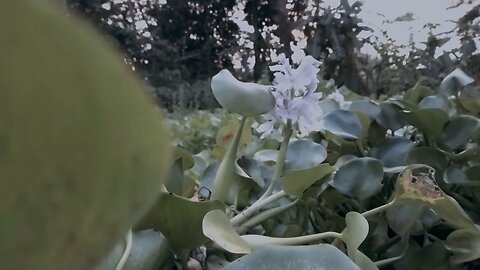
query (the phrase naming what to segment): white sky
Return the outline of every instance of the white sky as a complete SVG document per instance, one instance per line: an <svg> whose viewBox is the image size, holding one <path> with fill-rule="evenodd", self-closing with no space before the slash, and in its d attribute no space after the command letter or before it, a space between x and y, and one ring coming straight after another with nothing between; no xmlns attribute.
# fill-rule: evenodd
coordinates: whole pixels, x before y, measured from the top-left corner
<svg viewBox="0 0 480 270"><path fill-rule="evenodd" d="M397 45L407 45L411 37L421 49L424 46L419 43L427 40L429 29L423 27L426 23L441 24L432 32L436 34L452 30L455 26L454 20L456 20L465 14L473 5L480 3L480 0L473 0L471 4L466 3L456 8L447 10L447 8L455 4L458 0L363 0L362 12L358 15L364 22L368 26L374 30L374 34L381 37L381 31L387 31L389 37L395 40ZM238 10L234 13L233 20L238 23L241 29L247 32L252 32L253 28L243 21L244 15L243 11ZM453 38L436 52L439 54L460 46L459 39ZM393 20L398 17L404 15L409 12L413 13L415 20L409 21L389 23L385 23L386 20ZM338 6L340 0L324 0L325 4L334 7ZM373 48L365 47L363 51L370 54L376 54ZM365 37L371 35L370 33L364 33ZM356 0L348 0L352 4Z"/></svg>
<svg viewBox="0 0 480 270"><path fill-rule="evenodd" d="M465 14L472 6L480 3L480 0L473 0L471 4L466 3L457 8L447 10L447 8L455 4L458 0L364 0L361 13L359 15L369 27L376 31L380 36L380 30L386 30L389 36L399 44L406 45L412 36L414 42L422 42L427 40L429 30L422 27L428 23L436 23L441 24L432 32L436 34L452 30L455 26L454 20L456 20ZM414 13L414 21L396 22L389 24L383 22L387 20L392 20L409 12ZM440 49L438 53L442 53L445 50L449 50L459 46L459 39L453 39ZM339 0L325 0L326 3L337 7ZM350 3L355 2L350 0Z"/></svg>

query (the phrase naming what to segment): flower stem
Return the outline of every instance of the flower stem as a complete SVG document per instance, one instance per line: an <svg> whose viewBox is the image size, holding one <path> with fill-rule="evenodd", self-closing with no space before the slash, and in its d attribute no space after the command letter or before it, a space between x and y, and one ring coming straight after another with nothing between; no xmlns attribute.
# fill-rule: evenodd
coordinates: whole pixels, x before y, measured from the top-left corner
<svg viewBox="0 0 480 270"><path fill-rule="evenodd" d="M284 137L278 153L275 170L270 184L265 193L261 196L259 200L265 199L267 197L271 195L283 172L288 145L293 132L292 127L292 121L289 119L286 124L285 128Z"/></svg>
<svg viewBox="0 0 480 270"><path fill-rule="evenodd" d="M230 143L224 156L220 164L213 182L211 197L212 200L219 200L223 202L227 199L229 192L231 188L236 186L236 183L234 183L235 173L235 162L240 139L247 117L243 116L237 131L233 139Z"/></svg>
<svg viewBox="0 0 480 270"><path fill-rule="evenodd" d="M363 212L362 215L366 218L377 214L385 211L392 207L395 203L395 200L392 200L392 201L386 204L382 205L370 210Z"/></svg>
<svg viewBox="0 0 480 270"><path fill-rule="evenodd" d="M264 199L256 201L256 202L246 209L231 219L232 224L235 226L240 224L244 222L251 216L255 213L260 210L267 205L287 195L286 191L281 191L276 193Z"/></svg>
<svg viewBox="0 0 480 270"><path fill-rule="evenodd" d="M257 225L266 220L283 212L296 205L299 200L299 198L298 198L290 203L264 211L253 217L244 223L239 226L241 227L237 228L237 233L241 234L245 233L248 229Z"/></svg>

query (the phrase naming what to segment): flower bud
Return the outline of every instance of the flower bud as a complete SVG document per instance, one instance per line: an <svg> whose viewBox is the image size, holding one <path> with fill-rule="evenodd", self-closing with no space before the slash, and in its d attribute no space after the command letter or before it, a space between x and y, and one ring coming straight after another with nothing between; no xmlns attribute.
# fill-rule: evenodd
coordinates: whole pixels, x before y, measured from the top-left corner
<svg viewBox="0 0 480 270"><path fill-rule="evenodd" d="M252 83L247 83L239 81L227 70L223 69L212 78L211 85L212 91L216 99L222 107L231 112L238 113L244 116L255 116L267 113L275 107L275 98L269 90L269 86Z"/></svg>

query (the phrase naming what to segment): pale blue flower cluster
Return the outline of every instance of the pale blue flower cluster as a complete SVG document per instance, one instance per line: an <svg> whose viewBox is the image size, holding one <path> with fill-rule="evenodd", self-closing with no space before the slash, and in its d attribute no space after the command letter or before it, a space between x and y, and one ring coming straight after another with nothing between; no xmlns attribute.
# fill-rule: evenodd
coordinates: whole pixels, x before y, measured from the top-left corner
<svg viewBox="0 0 480 270"><path fill-rule="evenodd" d="M270 70L274 72L274 77L272 93L276 100L276 105L274 109L263 116L265 122L258 126L257 131L261 133L263 138L270 134L276 125L281 124L286 124L289 119L293 124L297 126L298 134L300 137L308 135L311 131L318 131L322 129L321 117L322 111L319 104L322 94L315 91L318 84L317 74L319 71L320 62L311 56L306 56L296 68L292 67L289 60L282 53L278 58L278 64L270 66Z"/></svg>

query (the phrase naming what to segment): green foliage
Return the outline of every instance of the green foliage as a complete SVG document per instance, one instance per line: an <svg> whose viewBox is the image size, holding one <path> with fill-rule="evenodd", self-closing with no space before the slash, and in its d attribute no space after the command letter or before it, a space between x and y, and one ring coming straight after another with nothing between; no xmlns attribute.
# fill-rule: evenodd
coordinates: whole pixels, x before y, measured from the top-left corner
<svg viewBox="0 0 480 270"><path fill-rule="evenodd" d="M416 87L385 101L372 101L357 95L352 95L346 106L331 106L323 116L325 131L310 134L308 138L292 138L286 147L285 162L281 162L282 133L277 131L269 138L261 140L255 132L247 133L245 145L239 147L234 164L235 180L241 187L229 191L231 210L218 209L198 216L203 218L200 230L218 246L212 246L203 240L208 252L219 254L227 267L260 267L249 262L270 248L275 249L269 257L268 265L281 265L285 255L276 250L290 249L284 246L309 244L311 249L324 247L326 242L341 247L345 244L348 256L330 263L353 263L362 269L375 269L386 264L391 269L418 268L421 259L414 251L429 256L435 252L442 255L431 264L451 268L462 262L472 266L479 255L475 242L479 231L474 219L479 213L475 205L479 203L477 191L480 167L479 143L480 121L473 112L461 105L458 95L446 96L437 93L419 82ZM182 172L191 177L198 186L198 197L208 199L223 151L211 143L205 150L194 156L195 166ZM220 135L215 139L232 137L238 127L239 116L220 119L221 110L216 113L197 112L221 124L209 127ZM310 261L308 250L291 251L292 260ZM228 253L249 254L228 264L233 259ZM225 140L219 140L221 149L226 149Z"/></svg>

